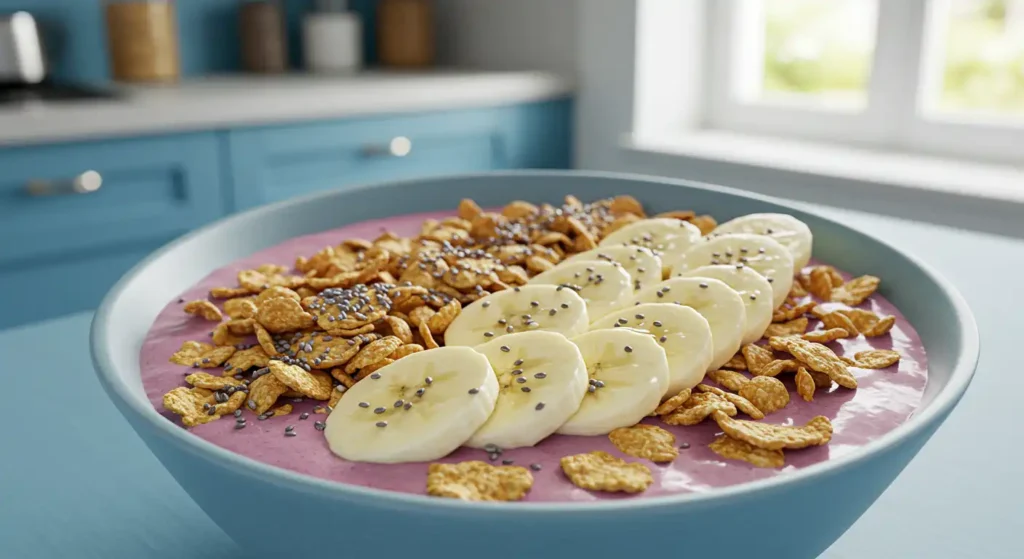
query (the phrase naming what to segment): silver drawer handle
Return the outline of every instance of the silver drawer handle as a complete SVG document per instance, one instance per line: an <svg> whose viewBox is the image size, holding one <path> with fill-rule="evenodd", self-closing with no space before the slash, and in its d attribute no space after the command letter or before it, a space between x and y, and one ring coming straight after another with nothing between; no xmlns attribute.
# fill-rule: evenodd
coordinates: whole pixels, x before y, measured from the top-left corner
<svg viewBox="0 0 1024 559"><path fill-rule="evenodd" d="M45 180L37 179L29 180L26 184L25 189L28 194L34 196L44 196L78 194L86 194L98 191L102 185L103 181L101 174L93 170L88 170L69 180Z"/></svg>
<svg viewBox="0 0 1024 559"><path fill-rule="evenodd" d="M402 136L397 136L392 139L385 145L368 145L363 147L362 151L365 157L380 157L384 156L399 157L403 157L409 154L412 148L412 143L409 138Z"/></svg>

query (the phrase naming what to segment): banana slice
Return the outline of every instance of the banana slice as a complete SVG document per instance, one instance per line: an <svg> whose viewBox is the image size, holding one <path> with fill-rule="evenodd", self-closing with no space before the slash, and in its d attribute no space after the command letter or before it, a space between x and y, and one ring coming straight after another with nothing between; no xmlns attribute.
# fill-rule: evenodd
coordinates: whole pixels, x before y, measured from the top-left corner
<svg viewBox="0 0 1024 559"><path fill-rule="evenodd" d="M532 285L560 285L569 286L583 298L587 307L588 317L592 319L601 316L622 305L633 293L630 276L619 264L605 261L587 261L583 260L557 266L532 278L527 284Z"/></svg>
<svg viewBox="0 0 1024 559"><path fill-rule="evenodd" d="M673 303L692 308L702 315L707 321L712 332L713 356L707 370L715 370L732 358L739 349L744 333L746 320L744 304L738 293L723 282L713 278L701 277L679 278L670 279L645 289L634 297L633 303Z"/></svg>
<svg viewBox="0 0 1024 559"><path fill-rule="evenodd" d="M624 327L590 331L572 339L580 350L588 370L590 384L578 411L556 432L568 435L605 435L617 428L635 425L659 405L669 386L669 367L666 352L652 336Z"/></svg>
<svg viewBox="0 0 1024 559"><path fill-rule="evenodd" d="M732 234L712 238L696 245L681 255L673 264L673 275L678 275L699 267L709 265L743 263L763 275L772 285L774 307L777 308L783 304L791 288L795 271L792 254L778 242L768 236L748 234Z"/></svg>
<svg viewBox="0 0 1024 559"><path fill-rule="evenodd" d="M652 218L634 222L613 232L602 240L599 244L601 248L614 246L631 245L638 245L652 250L658 253L672 254L682 252L701 239L700 229L688 222L669 218Z"/></svg>
<svg viewBox="0 0 1024 559"><path fill-rule="evenodd" d="M484 354L496 373L499 394L493 413L465 444L475 448L488 448L493 445L503 449L533 446L556 431L577 411L588 386L587 369L579 349L566 337L558 333L541 331L513 334L477 347L476 350Z"/></svg>
<svg viewBox="0 0 1024 559"><path fill-rule="evenodd" d="M800 270L807 265L811 257L812 251L813 237L810 229L805 223L790 215L777 213L756 213L739 217L719 225L711 234L712 236L741 233L745 233L769 236L787 248L793 256L796 270Z"/></svg>
<svg viewBox="0 0 1024 559"><path fill-rule="evenodd" d="M444 347L409 355L380 369L349 389L327 418L325 435L331 451L346 460L382 463L431 461L446 456L465 442L487 421L495 408L499 390L497 379L486 357L470 348L462 347Z"/></svg>
<svg viewBox="0 0 1024 559"><path fill-rule="evenodd" d="M650 249L634 245L621 245L617 246L610 246L594 249L573 255L562 262L556 268L581 260L595 260L619 263L631 277L633 290L638 291L644 287L662 281L662 265L660 257L656 256Z"/></svg>
<svg viewBox="0 0 1024 559"><path fill-rule="evenodd" d="M570 337L585 332L589 323L589 317L584 300L573 289L549 285L527 285L497 292L481 298L464 309L449 326L444 335L445 346L476 346L515 332L534 331L554 331Z"/></svg>
<svg viewBox="0 0 1024 559"><path fill-rule="evenodd" d="M742 345L755 342L761 338L767 328L771 324L773 311L772 289L771 285L763 276L752 269L741 264L739 265L721 265L703 266L682 274L682 277L705 277L717 279L722 281L739 294L745 306L745 324Z"/></svg>
<svg viewBox="0 0 1024 559"><path fill-rule="evenodd" d="M706 319L693 308L671 303L648 303L622 309L605 316L592 325L592 330L612 328L625 328L646 332L652 336L666 352L669 368L669 383L666 393L672 395L686 388L692 388L701 382L713 357L713 346L711 329Z"/></svg>

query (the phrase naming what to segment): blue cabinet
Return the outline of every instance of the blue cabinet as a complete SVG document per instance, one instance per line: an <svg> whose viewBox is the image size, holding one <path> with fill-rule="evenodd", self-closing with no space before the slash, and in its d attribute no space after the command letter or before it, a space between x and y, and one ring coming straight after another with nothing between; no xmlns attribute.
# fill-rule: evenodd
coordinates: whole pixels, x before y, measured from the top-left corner
<svg viewBox="0 0 1024 559"><path fill-rule="evenodd" d="M354 119L232 131L228 135L233 195L236 206L242 209L315 192L376 182L434 175L464 173L513 168L565 168L569 166L570 101L561 100L506 107Z"/></svg>
<svg viewBox="0 0 1024 559"><path fill-rule="evenodd" d="M559 100L493 108L370 117L224 131L0 149L0 329L95 307L117 279L148 253L183 233L235 211L314 192L388 180L513 168L567 168L570 160L571 100Z"/></svg>
<svg viewBox="0 0 1024 559"><path fill-rule="evenodd" d="M226 209L217 134L206 133L124 140L52 145L0 150L0 328L95 307L109 287L141 257L172 238L224 215Z"/></svg>

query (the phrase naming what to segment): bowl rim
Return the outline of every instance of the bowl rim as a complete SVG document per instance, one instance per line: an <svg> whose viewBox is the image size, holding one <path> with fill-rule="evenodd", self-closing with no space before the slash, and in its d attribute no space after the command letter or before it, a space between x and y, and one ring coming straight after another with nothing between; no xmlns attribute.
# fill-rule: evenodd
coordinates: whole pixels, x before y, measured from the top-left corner
<svg viewBox="0 0 1024 559"><path fill-rule="evenodd" d="M958 321L961 349L948 381L931 404L894 429L853 452L782 475L703 491L636 499L608 500L581 502L527 502L501 503L469 502L373 488L328 480L270 465L225 449L194 435L163 417L147 400L137 398L115 372L108 333L111 328L112 308L128 285L153 262L190 239L202 236L226 223L260 214L271 214L280 208L344 194L351 195L380 186L435 181L504 177L535 178L579 177L599 179L618 179L676 185L768 202L801 213L808 213L831 224L851 229L835 220L781 199L708 183L642 174L568 170L529 170L459 174L365 184L356 187L317 193L255 208L225 217L177 238L154 252L130 269L110 290L95 313L91 324L90 345L94 369L109 397L119 399L121 412L131 411L139 420L147 422L163 439L192 454L215 461L240 473L285 485L293 489L356 504L364 502L373 507L399 509L427 509L435 513L513 514L609 513L641 510L652 512L669 507L706 505L714 502L766 493L801 484L811 483L825 476L851 469L925 432L949 413L965 392L976 370L980 343L976 322L964 298L950 283L927 264L867 231L856 231L896 252L920 269L948 298Z"/></svg>

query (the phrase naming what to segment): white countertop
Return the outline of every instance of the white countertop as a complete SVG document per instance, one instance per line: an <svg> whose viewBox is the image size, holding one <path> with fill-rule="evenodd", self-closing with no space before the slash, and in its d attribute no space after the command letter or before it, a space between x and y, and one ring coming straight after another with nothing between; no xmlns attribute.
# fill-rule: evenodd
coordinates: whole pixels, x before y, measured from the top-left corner
<svg viewBox="0 0 1024 559"><path fill-rule="evenodd" d="M545 100L568 95L573 89L571 80L544 72L485 72L436 70L416 73L371 71L347 76L317 76L305 74L274 76L241 75L212 77L185 81L175 85L122 87L123 97L113 100L72 101L27 103L0 106L0 146L121 136L217 129L363 115L492 106Z"/></svg>

